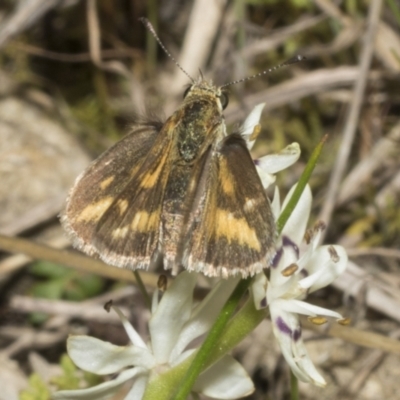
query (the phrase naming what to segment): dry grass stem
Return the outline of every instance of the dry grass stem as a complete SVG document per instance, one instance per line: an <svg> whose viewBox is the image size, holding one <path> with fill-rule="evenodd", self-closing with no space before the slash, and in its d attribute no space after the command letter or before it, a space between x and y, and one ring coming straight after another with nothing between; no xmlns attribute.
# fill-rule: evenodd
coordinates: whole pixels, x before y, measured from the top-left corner
<svg viewBox="0 0 400 400"><path fill-rule="evenodd" d="M341 143L337 159L331 177L324 204L319 216L319 219L323 220L327 225L328 229L336 202L339 187L345 173L350 153L353 146L360 114L361 107L364 100L364 94L374 49L375 36L377 31L381 12L382 4L382 0L377 0L370 3L369 13L366 31L363 40L363 48L361 54L358 74L354 89L354 98L350 105ZM325 236L327 231L324 231Z"/></svg>

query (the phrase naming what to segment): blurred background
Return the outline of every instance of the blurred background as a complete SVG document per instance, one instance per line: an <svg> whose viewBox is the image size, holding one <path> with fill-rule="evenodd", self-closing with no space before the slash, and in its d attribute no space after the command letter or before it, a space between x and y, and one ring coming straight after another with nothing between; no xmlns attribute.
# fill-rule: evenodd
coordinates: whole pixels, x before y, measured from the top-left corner
<svg viewBox="0 0 400 400"><path fill-rule="evenodd" d="M86 333L121 345L128 341L117 319L103 311L102 306L110 297L120 304L145 336L148 313L130 273L79 257L76 253L61 253L70 246L56 218L75 179L89 162L127 133L138 115L149 114L165 119L178 107L188 81L137 18L147 16L170 53L195 80L201 74L220 85L265 71L300 53L307 60L229 87L231 100L225 112L229 132L235 131L255 104L266 102L261 122L262 130L254 150L254 157L276 152L297 141L303 151L299 162L276 177L282 198L299 177L311 153L324 135L329 134L322 156L310 182L314 196L312 223L321 219L328 224L324 242L341 244L349 251L349 270L331 287L316 293L311 302L335 309L352 319L352 330L344 331L333 326L317 331L306 324L305 336L310 355L329 383L324 390L300 384L301 399L398 399L400 295L400 210L400 4L395 0L124 0L3 0L0 5L0 234L0 321L0 399L47 399L56 388L98 382L74 369L64 354L66 337L71 333ZM273 338L269 321L265 321L234 353L252 376L257 388L251 399L288 399L288 369ZM149 272L142 277L149 289L154 288L158 276Z"/></svg>

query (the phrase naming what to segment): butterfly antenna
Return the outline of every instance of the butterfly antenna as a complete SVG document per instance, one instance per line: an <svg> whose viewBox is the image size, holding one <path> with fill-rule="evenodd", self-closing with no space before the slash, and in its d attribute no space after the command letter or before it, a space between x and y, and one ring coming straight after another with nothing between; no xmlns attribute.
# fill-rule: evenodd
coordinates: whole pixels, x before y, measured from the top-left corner
<svg viewBox="0 0 400 400"><path fill-rule="evenodd" d="M193 83L195 83L195 81L181 66L167 49L163 43L161 41L154 29L151 23L147 18L142 17L138 19L144 24L144 25L152 34L160 46L167 55L176 65L192 82Z"/></svg>
<svg viewBox="0 0 400 400"><path fill-rule="evenodd" d="M259 77L277 70L283 67L285 67L302 61L305 60L305 56L297 55L285 61L285 62L273 67L251 76L237 80L227 83L220 87L221 88L222 88L247 81Z"/></svg>

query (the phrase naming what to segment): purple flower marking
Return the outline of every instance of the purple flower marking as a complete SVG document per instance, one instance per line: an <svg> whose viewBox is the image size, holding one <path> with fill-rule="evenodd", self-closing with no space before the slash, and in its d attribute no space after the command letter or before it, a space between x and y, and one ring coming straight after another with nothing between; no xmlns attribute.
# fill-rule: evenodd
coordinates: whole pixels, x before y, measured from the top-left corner
<svg viewBox="0 0 400 400"><path fill-rule="evenodd" d="M298 328L294 330L293 335L293 337L292 335L294 341L296 342L301 338L302 330L300 324Z"/></svg>
<svg viewBox="0 0 400 400"><path fill-rule="evenodd" d="M284 247L292 247L295 252L296 256L296 258L299 258L300 255L298 246L288 237L284 235L282 237L282 242Z"/></svg>
<svg viewBox="0 0 400 400"><path fill-rule="evenodd" d="M267 299L265 296L260 302L260 308L266 308L268 304L267 303Z"/></svg>
<svg viewBox="0 0 400 400"><path fill-rule="evenodd" d="M282 333L286 334L290 336L292 336L292 331L290 328L281 317L278 317L276 320L276 325Z"/></svg>
<svg viewBox="0 0 400 400"><path fill-rule="evenodd" d="M283 254L283 249L284 248L280 247L275 254L272 260L271 265L274 268L276 268L278 265Z"/></svg>
<svg viewBox="0 0 400 400"><path fill-rule="evenodd" d="M305 278L309 276L309 272L304 268L299 271L301 272L299 272L302 277Z"/></svg>

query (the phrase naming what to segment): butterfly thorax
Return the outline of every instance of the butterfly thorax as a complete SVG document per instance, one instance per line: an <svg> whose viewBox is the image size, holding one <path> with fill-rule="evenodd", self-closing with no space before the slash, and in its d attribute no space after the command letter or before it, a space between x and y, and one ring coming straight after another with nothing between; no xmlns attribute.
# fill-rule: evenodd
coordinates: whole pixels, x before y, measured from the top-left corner
<svg viewBox="0 0 400 400"><path fill-rule="evenodd" d="M175 129L175 141L179 153L178 157L185 163L190 163L197 159L206 149L210 144L222 139L225 129L221 103L219 97L219 90L210 83L203 81L193 85L189 90L181 106L176 112L172 118L179 121Z"/></svg>

